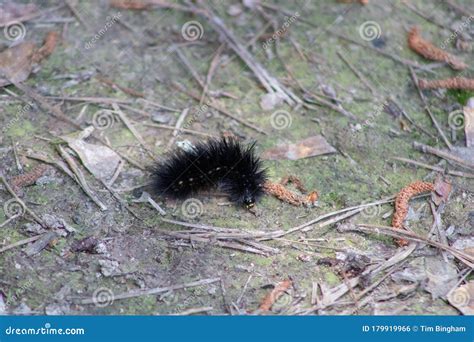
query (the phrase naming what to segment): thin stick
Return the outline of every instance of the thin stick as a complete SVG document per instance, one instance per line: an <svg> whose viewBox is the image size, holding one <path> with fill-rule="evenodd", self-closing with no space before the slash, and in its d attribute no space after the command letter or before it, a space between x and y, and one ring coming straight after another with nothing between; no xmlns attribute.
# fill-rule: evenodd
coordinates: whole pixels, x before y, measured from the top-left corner
<svg viewBox="0 0 474 342"><path fill-rule="evenodd" d="M150 123L144 123L143 125L145 126L159 128L171 130L177 130L181 132L198 135L208 137L215 138L218 136L207 133L189 129L183 128L175 128L177 127L167 125Z"/></svg>
<svg viewBox="0 0 474 342"><path fill-rule="evenodd" d="M208 306L210 307L203 307L187 309L187 310L175 314L171 314L171 316L184 316L191 315L199 313L208 312L214 310L213 307L212 307Z"/></svg>
<svg viewBox="0 0 474 342"><path fill-rule="evenodd" d="M2 228L12 221L19 217L21 217L21 215L17 214L19 215L15 215L9 218L1 224L0 223L0 228Z"/></svg>
<svg viewBox="0 0 474 342"><path fill-rule="evenodd" d="M81 126L71 119L64 114L59 108L48 103L45 98L35 91L30 87L22 83L13 83L17 88L21 90L29 97L36 101L43 109L46 113L51 115L60 120L64 121L72 126L77 129L82 130ZM133 165L141 170L145 168L127 156L118 151L114 151L119 155ZM93 134L93 138L107 146L109 145L101 138Z"/></svg>
<svg viewBox="0 0 474 342"><path fill-rule="evenodd" d="M372 225L364 224L360 224L356 226L362 231L367 231L373 233L380 233L391 236L396 237L401 237L404 239L412 240L412 241L425 243L451 253L455 257L462 262L466 264L469 268L474 268L474 256L468 254L442 243L436 241L430 240L413 232L403 229L399 229L386 226Z"/></svg>
<svg viewBox="0 0 474 342"><path fill-rule="evenodd" d="M175 128L172 133L172 136L167 145L168 148L170 148L174 143L178 134L179 129L181 128L182 124L184 121L189 112L189 108L185 108L181 113L176 123Z"/></svg>
<svg viewBox="0 0 474 342"><path fill-rule="evenodd" d="M125 114L120 108L118 104L114 103L112 105L113 108L115 113L119 116L121 120L124 124L130 131L133 134L140 144L151 157L154 158L153 152L152 152L150 148L147 147L146 143L134 126Z"/></svg>
<svg viewBox="0 0 474 342"><path fill-rule="evenodd" d="M406 66L411 66L416 68L421 69L427 72L434 73L426 66L421 65L414 61L402 58L398 56L393 53L388 52L367 44L362 43L347 36L338 33L333 31L329 28L319 27L314 22L300 17L295 23L299 23L300 22L315 28L321 29L332 35L333 35L341 39L360 46L366 49L374 51L383 56L391 59L396 62ZM262 2L260 5L262 6L284 14L290 16L295 15L292 12L284 9L272 4Z"/></svg>
<svg viewBox="0 0 474 342"><path fill-rule="evenodd" d="M70 155L66 151L60 144L57 147L60 154L75 175L74 180L80 185L83 190L102 211L107 210L107 206L101 202L89 187L83 174L76 163Z"/></svg>
<svg viewBox="0 0 474 342"><path fill-rule="evenodd" d="M10 249L33 242L43 237L46 234L41 234L25 239L21 240L4 247L0 249L0 253L4 252Z"/></svg>
<svg viewBox="0 0 474 342"><path fill-rule="evenodd" d="M311 99L305 98L305 101L317 103L317 104L326 106L335 111L351 119L356 120L358 120L356 116L350 112L342 108L335 105L329 101L326 100L313 93L310 93ZM317 109L317 108L307 105L309 104L303 103L304 106L311 109Z"/></svg>
<svg viewBox="0 0 474 342"><path fill-rule="evenodd" d="M212 99L207 102L206 101L206 105L215 109L221 113L237 121L246 126L255 130L256 131L265 135L268 135L264 130L236 116L224 108L217 104L218 103L214 100ZM190 91L185 90L181 85L175 82L172 83L173 87L182 92L193 98L197 101L200 101L200 96Z"/></svg>
<svg viewBox="0 0 474 342"><path fill-rule="evenodd" d="M40 218L30 209L26 206L26 205L19 197L11 187L3 175L3 174L0 173L0 180L3 184L9 193L14 197L16 201L20 203L20 204L25 210L28 214L32 216L37 223L44 227L48 227L41 218Z"/></svg>
<svg viewBox="0 0 474 342"><path fill-rule="evenodd" d="M193 287L207 285L218 282L222 279L218 278L209 278L201 280L177 285L162 287L158 287L146 290L142 290L134 291L113 295L113 300L118 300L137 297L149 295L154 295L171 291ZM80 304L92 304L97 302L97 298L93 297L93 298L84 299L80 301Z"/></svg>

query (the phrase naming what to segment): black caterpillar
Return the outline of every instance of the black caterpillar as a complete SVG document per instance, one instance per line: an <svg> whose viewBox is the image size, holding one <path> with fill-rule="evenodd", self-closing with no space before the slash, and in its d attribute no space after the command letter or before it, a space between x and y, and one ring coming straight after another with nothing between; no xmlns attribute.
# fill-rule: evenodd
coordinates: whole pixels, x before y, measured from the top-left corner
<svg viewBox="0 0 474 342"><path fill-rule="evenodd" d="M172 153L166 161L156 166L154 170L154 187L157 192L174 198L184 198L196 192L213 187L218 187L230 196L230 201L245 205L249 209L263 193L263 185L266 180L266 174L261 161L254 153L255 143L245 146L231 138L221 138L199 143L193 148L186 151L179 149Z"/></svg>

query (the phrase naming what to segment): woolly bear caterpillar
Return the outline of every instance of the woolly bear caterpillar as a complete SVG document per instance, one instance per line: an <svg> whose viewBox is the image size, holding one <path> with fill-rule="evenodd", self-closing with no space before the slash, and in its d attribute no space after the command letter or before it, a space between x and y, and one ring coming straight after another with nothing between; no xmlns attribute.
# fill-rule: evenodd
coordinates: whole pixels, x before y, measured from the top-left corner
<svg viewBox="0 0 474 342"><path fill-rule="evenodd" d="M229 195L231 201L244 205L248 208L253 207L256 201L263 193L263 185L266 180L266 174L261 161L254 153L255 143L248 145L243 145L239 142L231 138L222 138L220 139L211 139L205 142L198 143L195 147L188 150L178 150L172 153L164 163L155 166L154 173L154 188L156 192L175 198L184 198L198 191L214 187L218 187Z"/></svg>

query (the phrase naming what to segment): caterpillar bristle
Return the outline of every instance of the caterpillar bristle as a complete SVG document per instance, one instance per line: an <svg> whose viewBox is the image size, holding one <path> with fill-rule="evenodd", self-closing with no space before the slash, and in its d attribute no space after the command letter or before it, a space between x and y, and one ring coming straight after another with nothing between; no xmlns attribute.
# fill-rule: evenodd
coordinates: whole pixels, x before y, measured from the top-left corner
<svg viewBox="0 0 474 342"><path fill-rule="evenodd" d="M178 149L171 153L165 161L155 166L154 171L154 189L158 195L163 195L175 198L185 198L199 191L208 189L216 186L229 195L231 201L251 207L263 193L263 185L266 180L266 175L260 159L254 153L255 143L244 145L232 138L222 138L220 139L212 139L197 144L194 149L186 150Z"/></svg>

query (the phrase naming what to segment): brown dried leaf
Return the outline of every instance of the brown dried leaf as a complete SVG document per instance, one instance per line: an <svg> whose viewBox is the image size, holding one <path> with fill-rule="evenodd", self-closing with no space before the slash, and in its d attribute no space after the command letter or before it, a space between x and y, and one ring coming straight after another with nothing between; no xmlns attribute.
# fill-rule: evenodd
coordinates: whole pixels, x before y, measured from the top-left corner
<svg viewBox="0 0 474 342"><path fill-rule="evenodd" d="M269 293L267 295L263 300L259 307L259 310L264 311L269 311L275 302L283 295L285 291L289 289L293 282L289 279L283 281L276 285L274 289Z"/></svg>
<svg viewBox="0 0 474 342"><path fill-rule="evenodd" d="M335 148L330 145L322 135L316 135L318 136L313 136L300 141L295 144L290 144L282 145L266 150L262 155L262 159L273 160L281 160L283 159L294 160L326 154L332 153L336 152Z"/></svg>
<svg viewBox="0 0 474 342"><path fill-rule="evenodd" d="M0 87L8 85L12 83L20 83L26 80L32 71L34 66L52 53L57 43L59 35L56 31L52 31L47 33L42 47L38 49L35 43L28 41L23 42L17 45L11 47L5 50L0 53Z"/></svg>

